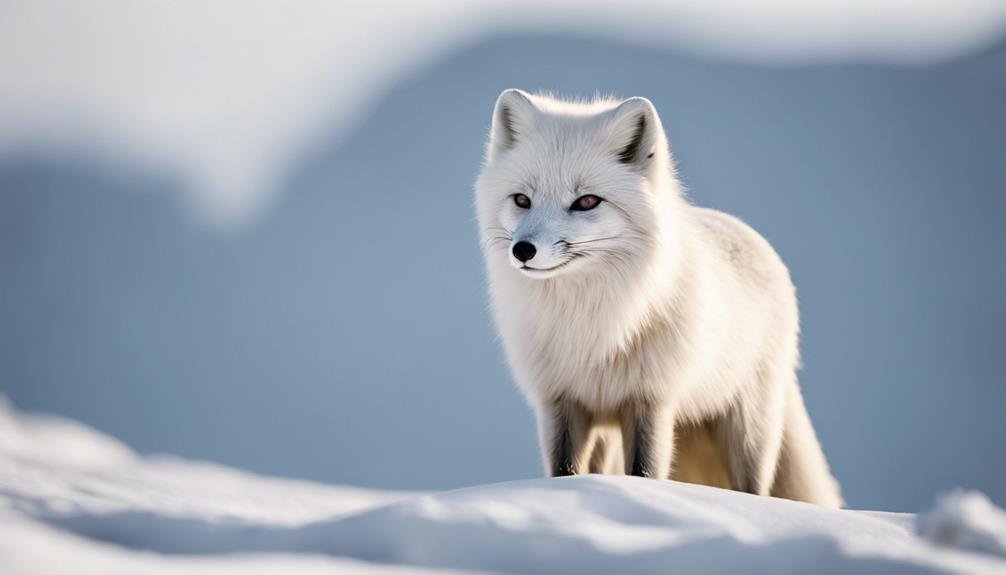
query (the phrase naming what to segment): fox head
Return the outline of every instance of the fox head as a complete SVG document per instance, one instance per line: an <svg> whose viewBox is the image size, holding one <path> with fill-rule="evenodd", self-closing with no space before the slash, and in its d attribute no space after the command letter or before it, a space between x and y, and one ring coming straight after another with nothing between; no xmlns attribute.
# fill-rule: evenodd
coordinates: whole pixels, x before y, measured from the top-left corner
<svg viewBox="0 0 1006 575"><path fill-rule="evenodd" d="M533 280L586 277L593 273L630 273L629 267L641 265L658 249L667 223L664 217L677 190L667 143L658 114L648 99L636 97L622 101L604 100L587 103L566 102L513 89L504 91L496 102L483 170L476 184L476 201L482 242L489 265L501 268L500 273L517 274Z"/></svg>

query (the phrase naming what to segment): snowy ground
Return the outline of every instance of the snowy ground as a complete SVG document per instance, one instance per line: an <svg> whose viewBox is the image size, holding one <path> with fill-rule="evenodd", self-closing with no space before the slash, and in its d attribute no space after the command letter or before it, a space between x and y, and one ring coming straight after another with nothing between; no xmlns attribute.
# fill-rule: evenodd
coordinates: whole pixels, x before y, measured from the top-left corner
<svg viewBox="0 0 1006 575"><path fill-rule="evenodd" d="M71 421L17 413L0 398L0 573L324 573L429 572L571 573L684 572L715 573L1002 573L1006 572L1006 515L979 494L952 493L919 519L910 514L824 510L809 505L684 484L627 477L588 477L518 481L432 494L383 492L264 477L211 464L137 455L117 441Z"/></svg>

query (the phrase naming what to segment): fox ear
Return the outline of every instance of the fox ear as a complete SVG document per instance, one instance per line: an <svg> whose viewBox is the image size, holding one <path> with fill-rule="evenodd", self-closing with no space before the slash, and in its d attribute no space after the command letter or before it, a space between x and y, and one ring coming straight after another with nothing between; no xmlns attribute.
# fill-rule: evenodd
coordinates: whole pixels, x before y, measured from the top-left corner
<svg viewBox="0 0 1006 575"><path fill-rule="evenodd" d="M618 162L644 171L651 166L661 141L662 127L654 106L647 98L633 97L625 101L612 111L608 123L607 134L611 149Z"/></svg>
<svg viewBox="0 0 1006 575"><path fill-rule="evenodd" d="M527 93L518 89L509 89L502 92L498 98L494 109L488 151L488 155L490 159L503 151L513 148L530 130L533 125L536 107Z"/></svg>

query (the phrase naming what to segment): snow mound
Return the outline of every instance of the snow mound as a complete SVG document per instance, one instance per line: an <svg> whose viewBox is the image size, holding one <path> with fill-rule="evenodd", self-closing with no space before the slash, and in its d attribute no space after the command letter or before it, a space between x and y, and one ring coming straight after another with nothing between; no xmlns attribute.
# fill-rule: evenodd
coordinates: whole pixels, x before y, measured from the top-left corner
<svg viewBox="0 0 1006 575"><path fill-rule="evenodd" d="M1006 572L1003 556L1006 515L979 494L955 494L942 499L918 526L924 537L916 536L913 514L826 510L805 504L667 481L595 476L518 481L431 494L375 491L264 477L212 464L137 455L113 439L67 420L20 414L0 402L0 572L51 573L251 573L260 572L419 573L426 572L577 573L668 572L737 573L947 573Z"/></svg>
<svg viewBox="0 0 1006 575"><path fill-rule="evenodd" d="M919 533L934 543L958 548L989 553L1006 558L1006 512L992 504L986 496L979 492L955 491L940 498L932 511L921 516L918 523Z"/></svg>

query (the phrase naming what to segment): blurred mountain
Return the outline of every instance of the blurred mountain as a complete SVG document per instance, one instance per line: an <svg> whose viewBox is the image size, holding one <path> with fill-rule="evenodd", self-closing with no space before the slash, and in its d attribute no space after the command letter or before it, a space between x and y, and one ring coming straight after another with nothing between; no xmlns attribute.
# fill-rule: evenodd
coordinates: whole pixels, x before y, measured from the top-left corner
<svg viewBox="0 0 1006 575"><path fill-rule="evenodd" d="M740 216L769 238L792 268L803 306L804 392L826 450L851 506L911 510L929 502L935 490L960 485L984 490L1001 503L1006 500L1005 353L1006 283L1006 44L966 59L919 69L852 64L791 68L752 66L572 37L520 36L481 42L401 81L347 137L320 143L292 171L277 206L250 229L231 234L204 229L184 210L179 188L169 175L140 173L91 158L24 156L0 164L0 389L22 408L57 412L82 420L146 452L170 452L271 473L385 488L445 488L539 475L534 419L512 384L488 318L471 192L494 99L503 88L545 89L568 95L645 95L657 104L693 200Z"/></svg>

